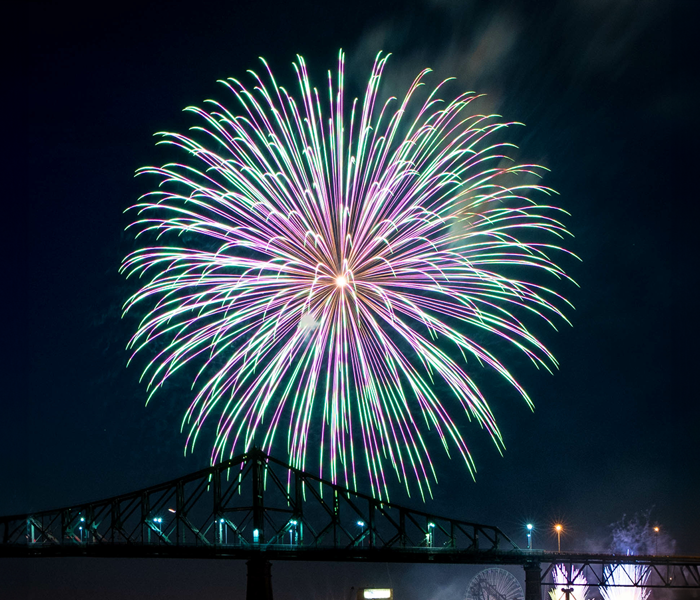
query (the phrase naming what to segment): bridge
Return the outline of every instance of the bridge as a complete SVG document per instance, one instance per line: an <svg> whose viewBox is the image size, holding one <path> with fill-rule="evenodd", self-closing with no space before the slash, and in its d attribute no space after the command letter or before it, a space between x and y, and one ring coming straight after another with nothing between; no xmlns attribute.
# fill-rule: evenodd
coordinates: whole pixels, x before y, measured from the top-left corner
<svg viewBox="0 0 700 600"><path fill-rule="evenodd" d="M0 517L0 557L130 557L247 559L248 563L248 600L271 599L270 560L480 564L522 566L525 570L526 600L541 600L543 586L551 587L551 571L555 565L564 565L567 573L567 588L572 589L586 580L590 586L616 586L667 588L700 588L700 557L594 554L522 550L497 527L443 517L378 500L296 469L256 449L247 453L176 480L104 500L52 510ZM626 577L618 577L622 565L636 565L637 569L622 569Z"/></svg>

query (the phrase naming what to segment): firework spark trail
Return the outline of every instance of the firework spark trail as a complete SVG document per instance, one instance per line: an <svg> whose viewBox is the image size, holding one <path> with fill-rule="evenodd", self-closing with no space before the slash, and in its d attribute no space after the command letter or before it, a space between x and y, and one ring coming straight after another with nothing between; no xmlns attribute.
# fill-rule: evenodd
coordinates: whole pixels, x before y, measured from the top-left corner
<svg viewBox="0 0 700 600"><path fill-rule="evenodd" d="M549 591L550 600L560 600L564 598L568 600L585 600L588 593L588 589L587 580L582 570L572 565L570 566L571 572L567 571L567 566L563 564L556 564L552 570L553 581L555 588ZM566 593L561 590L568 587L569 581L575 584L569 598Z"/></svg>
<svg viewBox="0 0 700 600"><path fill-rule="evenodd" d="M389 464L406 486L415 479L423 496L435 477L424 432L433 427L447 452L456 447L473 475L474 466L457 416L465 415L485 428L500 450L504 445L491 409L466 368L468 357L502 375L531 406L530 398L497 357L473 338L476 331L500 337L527 355L537 367L556 367L556 360L520 318L533 313L554 327L547 314L566 320L561 311L567 300L548 288L505 273L541 271L558 279L569 279L551 256L567 252L557 242L568 233L556 217L560 210L529 197L553 193L541 185L514 182L543 172L537 165L503 165L509 145L493 137L507 126L495 116L469 114L472 92L445 103L438 96L442 84L418 101L428 71L421 72L401 102L391 97L378 110L377 95L387 57L377 56L363 101L344 107L344 55L340 52L335 85L329 71L327 105L311 85L304 59L296 62L299 90L296 96L277 84L265 62L267 81L252 72L253 90L233 78L223 82L239 104L235 112L211 100L208 109L187 108L202 120L191 136L162 132L163 141L188 154L191 164L173 163L139 170L160 179L160 186L131 208L139 215L132 227L152 242L126 256L121 271L145 281L125 305L125 313L138 309L147 311L129 345L134 355L147 350L155 354L144 370L151 396L175 373L188 364L198 365L192 388L198 389L182 424L190 430L187 447L193 447L204 422L214 414L219 417L212 461L256 442L269 452L279 429L286 429L291 464L303 469L310 449L318 453L321 473L357 488L356 464L364 460L372 489L379 497L388 496L386 468ZM321 444L309 444L313 426L318 424ZM435 393L439 380L452 394Z"/></svg>
<svg viewBox="0 0 700 600"><path fill-rule="evenodd" d="M613 587L616 586L630 586L634 583L644 585L648 579L650 572L649 567L645 565L625 564L621 564L610 567L606 567L605 579L610 582L610 586L606 586L600 587L600 592L602 596L603 600L647 600L651 593L651 589L640 587Z"/></svg>

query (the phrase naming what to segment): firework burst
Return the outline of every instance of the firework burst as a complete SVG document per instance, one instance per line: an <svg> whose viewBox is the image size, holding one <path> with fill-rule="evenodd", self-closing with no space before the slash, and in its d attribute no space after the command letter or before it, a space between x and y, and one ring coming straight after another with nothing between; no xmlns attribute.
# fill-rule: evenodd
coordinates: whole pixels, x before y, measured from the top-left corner
<svg viewBox="0 0 700 600"><path fill-rule="evenodd" d="M630 587L635 584L643 586L647 583L650 573L649 567L645 565L627 564L620 564L606 567L605 572L605 576L610 585L601 587L600 590L603 600L647 600L651 593L651 589L643 587Z"/></svg>
<svg viewBox="0 0 700 600"><path fill-rule="evenodd" d="M129 345L134 354L149 351L152 357L143 373L152 394L186 364L196 392L183 421L192 448L206 420L217 419L213 462L256 444L269 452L278 434L283 433L292 465L303 469L310 451L318 458L321 474L357 488L357 465L364 463L373 491L388 497L387 471L394 470L406 487L414 480L424 496L435 476L428 449L428 435L439 438L446 452L457 449L473 474L474 466L462 431L464 419L476 419L501 449L503 442L493 414L468 368L490 369L504 377L531 406L529 396L497 357L481 343L490 336L510 343L540 367L556 367L556 360L521 320L529 313L553 326L567 301L529 275L540 272L559 280L568 278L554 260L566 231L558 219L561 210L540 202L553 192L532 180L544 170L536 165L516 164L505 155L512 145L499 140L506 124L496 116L470 113L475 94L465 93L448 102L440 100L442 83L430 92L422 90L428 70L419 74L403 98L379 103L378 92L387 57L377 56L363 99L345 106L344 57L341 51L336 74L329 73L326 100L312 84L302 57L295 64L299 88L295 94L278 85L265 61L265 78L252 72L252 88L232 78L222 82L234 98L235 110L215 101L187 109L200 119L190 136L163 132L161 143L177 147L188 161L144 168L138 173L157 176L161 184L131 208L138 216L132 226L146 243L123 260L122 272L142 279L142 288L125 303L125 311L146 311Z"/></svg>
<svg viewBox="0 0 700 600"><path fill-rule="evenodd" d="M589 589L582 567L578 569L572 565L567 566L563 564L556 564L552 570L553 581L555 588L549 591L550 600L561 600L565 598L568 600L585 600ZM562 591L568 587L569 582L575 583L575 587L571 586L572 591L568 593Z"/></svg>

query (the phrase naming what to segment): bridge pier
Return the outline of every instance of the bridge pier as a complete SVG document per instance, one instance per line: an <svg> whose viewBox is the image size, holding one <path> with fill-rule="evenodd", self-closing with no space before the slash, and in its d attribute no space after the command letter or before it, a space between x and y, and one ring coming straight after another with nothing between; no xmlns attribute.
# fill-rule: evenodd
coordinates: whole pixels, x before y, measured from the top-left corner
<svg viewBox="0 0 700 600"><path fill-rule="evenodd" d="M541 575L541 570L539 562L529 562L524 566L525 574L525 600L542 600Z"/></svg>
<svg viewBox="0 0 700 600"><path fill-rule="evenodd" d="M256 556L247 561L247 577L246 600L273 600L271 577L271 562L264 557Z"/></svg>

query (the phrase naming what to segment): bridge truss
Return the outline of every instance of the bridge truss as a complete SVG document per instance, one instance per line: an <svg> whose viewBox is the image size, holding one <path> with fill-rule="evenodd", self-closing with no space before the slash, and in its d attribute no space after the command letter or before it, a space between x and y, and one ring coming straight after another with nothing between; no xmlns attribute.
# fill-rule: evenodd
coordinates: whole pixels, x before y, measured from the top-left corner
<svg viewBox="0 0 700 600"><path fill-rule="evenodd" d="M542 586L551 586L551 570L555 564L566 565L568 587L580 585L583 577L592 586L626 585L632 587L700 588L700 557L656 556L622 556L522 550L497 527L437 516L379 500L339 486L292 467L255 449L248 453L190 475L152 487L100 501L28 514L0 517L0 557L41 557L60 556L212 558L246 559L254 565L263 585L269 584L269 560L346 561L519 565L526 569L526 598L540 598ZM622 565L639 565L627 579L611 576ZM633 573L649 573L645 580Z"/></svg>
<svg viewBox="0 0 700 600"><path fill-rule="evenodd" d="M314 554L327 557L329 551L348 555L350 560L376 552L428 550L460 550L474 554L498 550L503 545L516 550L516 545L496 527L445 518L395 505L352 491L291 467L257 450L248 453L179 479L135 492L95 502L59 509L0 518L0 555L30 556L127 555L169 556L187 554L215 557L242 558L255 551L269 552L279 558L314 560Z"/></svg>

